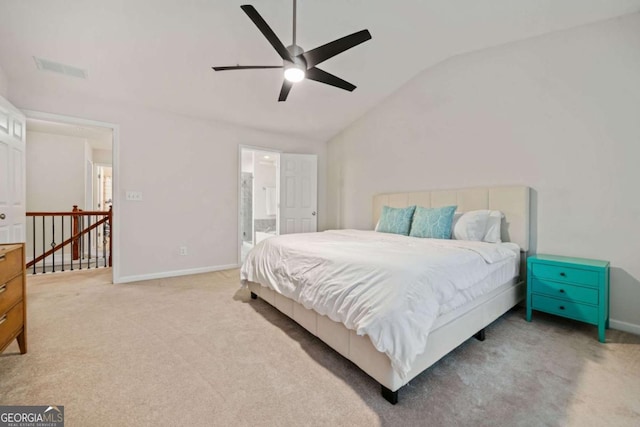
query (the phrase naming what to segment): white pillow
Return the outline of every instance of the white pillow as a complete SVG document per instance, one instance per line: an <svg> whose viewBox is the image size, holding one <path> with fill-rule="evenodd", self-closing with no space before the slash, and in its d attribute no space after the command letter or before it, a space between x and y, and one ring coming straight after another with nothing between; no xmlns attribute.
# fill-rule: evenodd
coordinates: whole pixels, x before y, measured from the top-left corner
<svg viewBox="0 0 640 427"><path fill-rule="evenodd" d="M485 236L490 212L489 210L477 210L463 213L457 220L454 215L453 238L459 240L478 241L482 241Z"/></svg>
<svg viewBox="0 0 640 427"><path fill-rule="evenodd" d="M455 227L458 221L463 214L462 212L455 212L452 220L451 231L451 239L455 239L454 230L455 232Z"/></svg>
<svg viewBox="0 0 640 427"><path fill-rule="evenodd" d="M491 243L501 243L501 223L504 216L501 211L490 211L485 235L483 241Z"/></svg>

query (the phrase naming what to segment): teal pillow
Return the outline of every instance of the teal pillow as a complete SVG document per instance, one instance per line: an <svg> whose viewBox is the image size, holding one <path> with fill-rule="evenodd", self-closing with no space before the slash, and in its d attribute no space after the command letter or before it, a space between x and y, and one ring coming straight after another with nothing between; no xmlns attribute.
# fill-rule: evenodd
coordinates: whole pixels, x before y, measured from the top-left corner
<svg viewBox="0 0 640 427"><path fill-rule="evenodd" d="M448 206L437 208L430 208L416 207L409 236L425 238L450 239L451 235L451 230L453 219L457 206Z"/></svg>
<svg viewBox="0 0 640 427"><path fill-rule="evenodd" d="M394 208L387 206L383 206L382 211L376 230L377 232L391 233L404 235L408 235L411 225L412 219L416 206L412 206L405 208Z"/></svg>

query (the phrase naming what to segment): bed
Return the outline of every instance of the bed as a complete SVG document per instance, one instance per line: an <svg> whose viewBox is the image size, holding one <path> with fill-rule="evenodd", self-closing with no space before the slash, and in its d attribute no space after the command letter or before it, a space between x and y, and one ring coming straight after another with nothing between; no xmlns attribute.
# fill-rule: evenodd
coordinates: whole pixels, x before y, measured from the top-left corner
<svg viewBox="0 0 640 427"><path fill-rule="evenodd" d="M521 301L525 293L522 267L529 245L529 187L512 186L403 193L380 194L373 197L373 224L377 224L383 205L400 208L415 205L427 208L456 205L458 213L484 209L497 210L503 213L500 232L502 243L493 245L387 235L373 231L339 230L307 235L287 235L265 241L254 249L241 270L243 282L250 289L252 298L261 298L298 323L380 383L383 397L393 404L397 403L399 390L412 379L469 338L484 340L484 328ZM393 302L393 315L384 314L386 324L368 320L377 308L368 309L365 298L355 302L344 297L344 293L322 295L313 290L303 291L293 286L299 271L314 271L316 282L330 282L340 271L357 276L360 267L374 275L387 277L386 270L374 270L374 264L397 270L391 280L402 277L407 279L399 288L428 293L418 280L429 280L430 291L448 288L441 284L460 281L472 274L482 278L473 286L484 286L486 291L460 300L454 305L450 296L448 311L441 306L425 309L432 304L421 296L402 297L402 306ZM439 253L463 253L468 266L451 269L451 276L425 277L421 274L411 275L412 267L397 268L393 257L408 257L405 246L418 246L421 254L434 254L434 272L450 258L439 258ZM378 246L385 257L366 266L369 255L358 256L360 249ZM343 249L343 255L332 261L322 253L327 246ZM396 322L411 322L410 326L395 329L410 330L412 334L406 338L393 333ZM286 261L294 258L298 252L306 264L305 268L296 270L296 264L287 265ZM275 273L260 273L269 262L279 264ZM391 286L386 285L382 293L368 299L385 299ZM477 259L484 259L489 266L491 257L495 257L495 266L485 268ZM474 293L458 287L455 295ZM323 301L332 301L327 310L319 303ZM343 265L336 265L338 258L345 258ZM424 258L416 258L414 264L422 262ZM410 312L411 316L400 317L404 312ZM452 270L465 270L463 274Z"/></svg>

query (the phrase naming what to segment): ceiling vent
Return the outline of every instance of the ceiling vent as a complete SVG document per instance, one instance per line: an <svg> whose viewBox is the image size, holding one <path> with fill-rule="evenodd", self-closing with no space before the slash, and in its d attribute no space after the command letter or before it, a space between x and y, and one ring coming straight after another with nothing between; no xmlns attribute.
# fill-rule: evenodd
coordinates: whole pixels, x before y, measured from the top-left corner
<svg viewBox="0 0 640 427"><path fill-rule="evenodd" d="M38 69L57 73L62 74L73 77L85 79L87 78L88 74L86 70L76 67L40 58L34 57L36 64Z"/></svg>

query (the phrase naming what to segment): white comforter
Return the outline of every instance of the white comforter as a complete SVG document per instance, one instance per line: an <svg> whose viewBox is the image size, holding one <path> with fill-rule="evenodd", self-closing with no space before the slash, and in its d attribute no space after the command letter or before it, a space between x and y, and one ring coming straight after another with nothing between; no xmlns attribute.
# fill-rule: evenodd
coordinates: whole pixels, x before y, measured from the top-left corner
<svg viewBox="0 0 640 427"><path fill-rule="evenodd" d="M424 239L370 231L348 230L336 230L316 233L283 235L264 240L249 253L241 269L241 279L262 284L335 321L340 322L360 335L368 335L376 349L387 354L394 369L404 378L416 356L424 351L429 331L441 308L460 291L471 287L491 274L493 265L518 255L502 245L456 240Z"/></svg>

